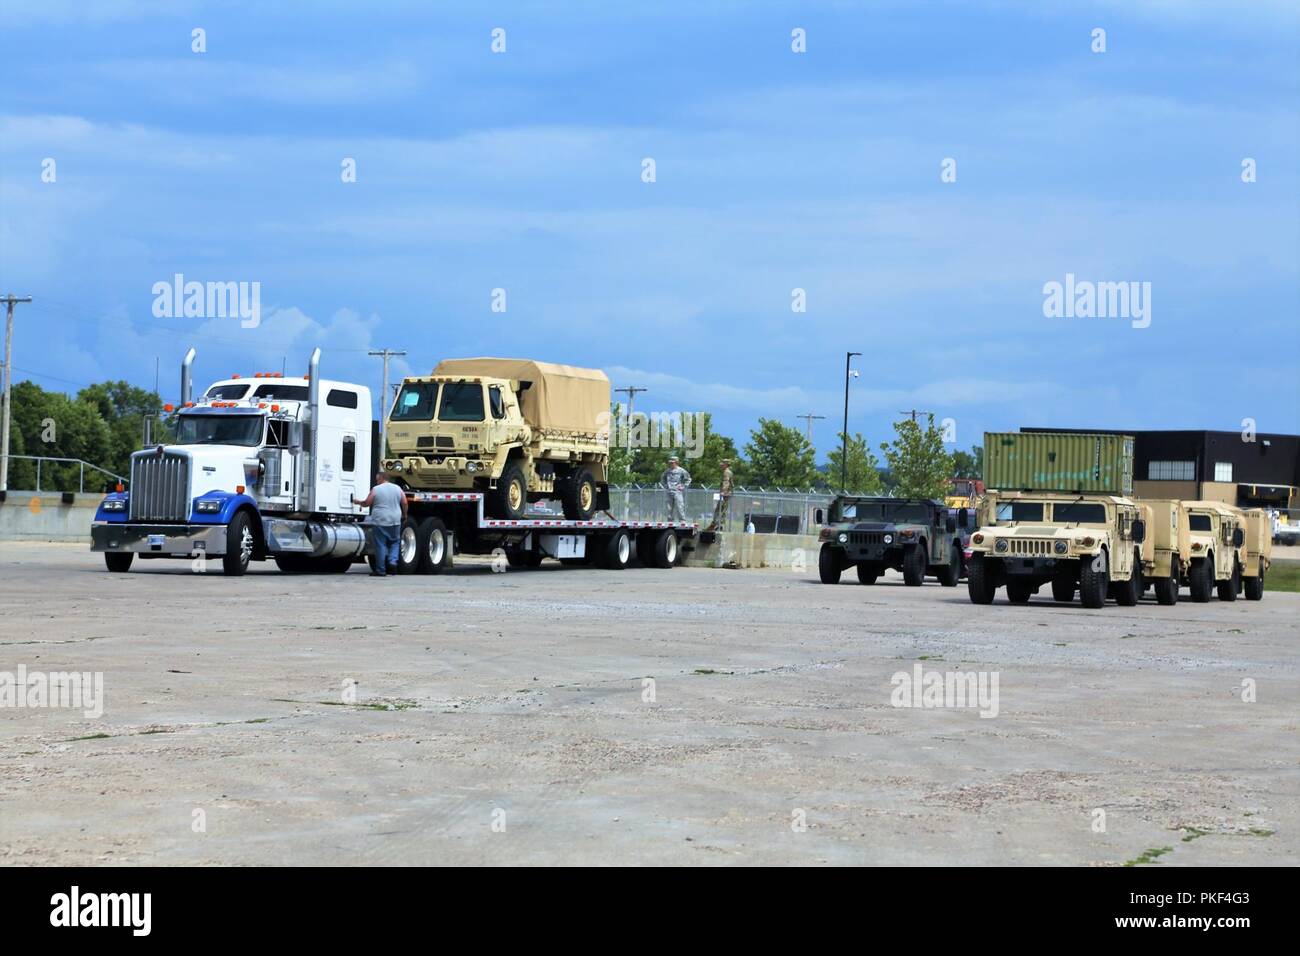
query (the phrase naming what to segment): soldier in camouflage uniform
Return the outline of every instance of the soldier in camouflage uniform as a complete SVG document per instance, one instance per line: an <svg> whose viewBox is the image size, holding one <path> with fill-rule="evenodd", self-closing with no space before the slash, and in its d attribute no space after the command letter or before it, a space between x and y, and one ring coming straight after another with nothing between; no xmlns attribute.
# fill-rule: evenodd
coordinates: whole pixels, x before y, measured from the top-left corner
<svg viewBox="0 0 1300 956"><path fill-rule="evenodd" d="M681 467L677 455L669 458L669 466L661 478L661 484L667 493L669 514L669 521L685 521L684 491L691 482L691 476L685 469Z"/></svg>
<svg viewBox="0 0 1300 956"><path fill-rule="evenodd" d="M710 530L725 530L729 524L730 506L730 498L733 492L734 482L729 460L725 459L721 461L722 469L719 493L715 506L713 518L710 526Z"/></svg>

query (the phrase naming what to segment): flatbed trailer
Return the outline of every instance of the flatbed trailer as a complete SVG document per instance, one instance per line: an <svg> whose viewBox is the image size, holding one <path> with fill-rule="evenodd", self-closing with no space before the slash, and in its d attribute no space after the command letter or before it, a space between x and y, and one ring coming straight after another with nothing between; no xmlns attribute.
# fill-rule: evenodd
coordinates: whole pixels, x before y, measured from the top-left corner
<svg viewBox="0 0 1300 956"><path fill-rule="evenodd" d="M699 526L689 522L623 521L613 518L581 520L535 516L516 519L492 518L485 516L485 495L479 492L419 492L407 490L408 516L402 527L399 548L399 573L441 573L452 567L455 554L492 555L503 559L508 567L533 568L549 557L567 565L590 565L618 571L636 562L646 567L671 568L680 562L683 552L693 548Z"/></svg>

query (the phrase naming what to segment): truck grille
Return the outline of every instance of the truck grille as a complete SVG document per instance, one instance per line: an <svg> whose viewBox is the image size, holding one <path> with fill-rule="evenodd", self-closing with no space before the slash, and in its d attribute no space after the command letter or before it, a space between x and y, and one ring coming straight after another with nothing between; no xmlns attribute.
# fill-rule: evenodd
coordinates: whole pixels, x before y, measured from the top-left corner
<svg viewBox="0 0 1300 956"><path fill-rule="evenodd" d="M1036 557L1053 555L1053 541L1046 539L1019 539L1011 538L1009 542L1009 549L1007 553L1014 555Z"/></svg>
<svg viewBox="0 0 1300 956"><path fill-rule="evenodd" d="M877 546L883 544L883 532L855 532L849 532L849 540L851 544L861 546L869 546L873 545Z"/></svg>
<svg viewBox="0 0 1300 956"><path fill-rule="evenodd" d="M189 484L189 457L168 451L160 457L154 452L136 452L131 458L131 480L128 517L130 521L163 521L186 522L190 517Z"/></svg>

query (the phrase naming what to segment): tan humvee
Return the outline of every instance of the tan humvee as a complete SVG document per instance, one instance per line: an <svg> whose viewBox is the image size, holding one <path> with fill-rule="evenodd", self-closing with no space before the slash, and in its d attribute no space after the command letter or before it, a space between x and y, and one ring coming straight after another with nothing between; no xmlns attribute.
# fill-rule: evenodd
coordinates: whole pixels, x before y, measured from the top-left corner
<svg viewBox="0 0 1300 956"><path fill-rule="evenodd" d="M1147 531L1147 510L1129 498L1094 493L1016 492L988 491L977 509L978 530L972 535L969 546L972 554L968 575L968 592L973 603L990 604L998 587L1005 585L1011 603L1025 603L1044 583L1050 583L1054 600L1071 602L1077 589L1084 607L1101 608L1110 594L1125 607L1136 604L1142 593L1142 550Z"/></svg>
<svg viewBox="0 0 1300 956"><path fill-rule="evenodd" d="M1191 558L1187 578L1192 600L1199 603L1210 601L1211 589L1217 588L1219 600L1234 601L1241 590L1241 551L1245 543L1245 515L1241 510L1218 501L1202 500L1184 502L1189 514Z"/></svg>
<svg viewBox="0 0 1300 956"><path fill-rule="evenodd" d="M1267 510L1258 508L1245 510L1246 527L1245 542L1242 552L1242 577L1244 594L1247 600L1257 601L1263 598L1265 573L1271 564L1272 543L1271 524L1271 516Z"/></svg>
<svg viewBox="0 0 1300 956"><path fill-rule="evenodd" d="M1137 502L1149 511L1146 540L1143 545L1143 569L1144 583L1154 585L1157 600L1160 605L1176 605L1181 582L1190 565L1191 555L1188 513L1183 502L1173 499L1141 499Z"/></svg>
<svg viewBox="0 0 1300 956"><path fill-rule="evenodd" d="M583 520L608 507L607 470L609 451L610 383L603 371L517 359L474 358L442 361L429 376L405 378L386 422L387 440L391 456L382 465L394 480L412 490L475 490L485 492L487 512L494 517L520 518L529 501L560 496L566 517Z"/></svg>

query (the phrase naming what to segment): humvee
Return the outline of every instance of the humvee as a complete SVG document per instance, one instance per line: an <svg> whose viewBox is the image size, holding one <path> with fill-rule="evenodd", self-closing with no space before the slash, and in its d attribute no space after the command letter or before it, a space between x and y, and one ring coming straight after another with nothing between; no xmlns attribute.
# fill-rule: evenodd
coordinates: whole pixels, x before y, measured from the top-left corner
<svg viewBox="0 0 1300 956"><path fill-rule="evenodd" d="M1189 526L1191 541L1191 561L1187 578L1191 599L1198 603L1209 602L1212 589L1216 589L1221 601L1235 601L1241 590L1242 578L1241 550L1245 544L1245 516L1239 509L1221 502L1203 500L1185 502L1189 515Z"/></svg>
<svg viewBox="0 0 1300 956"><path fill-rule="evenodd" d="M1143 545L1143 573L1144 585L1153 585L1158 603L1162 605L1176 605L1182 581L1190 566L1191 555L1189 529L1189 514L1184 503L1174 499L1140 499L1137 504L1147 509L1148 534Z"/></svg>
<svg viewBox="0 0 1300 956"><path fill-rule="evenodd" d="M1253 508L1245 511L1246 525L1245 544L1242 557L1243 590L1247 600L1257 601L1263 598L1265 572L1271 564L1272 541L1271 530L1271 517L1265 509Z"/></svg>
<svg viewBox="0 0 1300 956"><path fill-rule="evenodd" d="M1011 603L1025 603L1047 582L1057 603L1071 602L1077 588L1083 607L1100 608L1111 594L1119 605L1134 606L1142 594L1142 546L1146 536L1145 510L1129 498L1098 493L1018 492L989 491L980 504L976 532L971 536L967 591L973 604L991 604L998 588L1005 585Z"/></svg>
<svg viewBox="0 0 1300 956"><path fill-rule="evenodd" d="M955 519L941 500L932 499L907 499L840 495L833 500L828 510L826 525L820 530L819 576L822 583L837 584L844 570L854 565L860 584L873 584L887 567L901 571L907 586L920 586L927 573L935 576L946 587L956 587L962 570L962 548L957 526L966 526L965 515Z"/></svg>
<svg viewBox="0 0 1300 956"><path fill-rule="evenodd" d="M494 518L520 519L529 502L559 496L567 519L584 520L609 507L607 479L610 395L609 380L602 371L525 360L476 358L442 361L430 375L404 378L387 420L388 452L382 466L396 483L411 490L483 491L487 513Z"/></svg>

